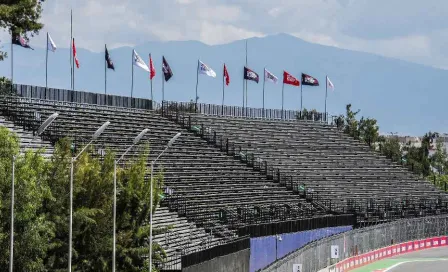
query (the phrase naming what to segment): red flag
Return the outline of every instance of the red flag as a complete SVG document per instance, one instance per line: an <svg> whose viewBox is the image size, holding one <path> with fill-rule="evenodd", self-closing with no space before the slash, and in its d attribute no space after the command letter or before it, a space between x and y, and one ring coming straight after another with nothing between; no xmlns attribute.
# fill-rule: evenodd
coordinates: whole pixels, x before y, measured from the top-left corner
<svg viewBox="0 0 448 272"><path fill-rule="evenodd" d="M77 58L77 54L76 50L75 41L73 37L73 45L72 43L73 51L73 55L77 69L78 68L80 67L79 62Z"/></svg>
<svg viewBox="0 0 448 272"><path fill-rule="evenodd" d="M230 82L230 78L225 64L224 63L224 68L223 75L225 79L226 86L228 86Z"/></svg>
<svg viewBox="0 0 448 272"><path fill-rule="evenodd" d="M149 66L150 70L150 79L152 80L155 76L156 74L155 67L154 67L151 55L150 56L149 62L150 68Z"/></svg>
<svg viewBox="0 0 448 272"><path fill-rule="evenodd" d="M300 81L296 78L290 74L288 72L284 71L283 78L283 82L284 84L288 84L296 86L300 86Z"/></svg>

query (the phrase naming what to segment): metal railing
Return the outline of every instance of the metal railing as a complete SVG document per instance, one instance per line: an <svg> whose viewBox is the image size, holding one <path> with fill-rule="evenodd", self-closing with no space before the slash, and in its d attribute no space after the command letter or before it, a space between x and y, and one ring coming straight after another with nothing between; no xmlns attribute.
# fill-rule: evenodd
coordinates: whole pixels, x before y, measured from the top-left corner
<svg viewBox="0 0 448 272"><path fill-rule="evenodd" d="M39 99L69 102L106 106L143 109L148 110L152 110L155 105L150 99L136 98L107 94L96 93L81 91L75 91L63 89L41 87L41 86L24 85L20 84L9 84L3 83L0 87L0 95L17 95L23 97Z"/></svg>
<svg viewBox="0 0 448 272"><path fill-rule="evenodd" d="M406 219L350 231L314 242L286 256L282 259L262 270L262 271L267 272L273 271L278 272L286 272L292 271L293 264L302 264L302 272L315 272L339 261L343 259L365 253L394 244L421 239L444 235L448 235L448 215L440 216ZM331 259L330 252L331 245L337 245L339 248L339 259Z"/></svg>
<svg viewBox="0 0 448 272"><path fill-rule="evenodd" d="M270 109L254 108L235 106L231 106L211 104L188 102L183 102L163 101L160 110L164 114L164 112L172 112L195 113L207 115L229 117L233 117L257 119L278 120L294 121L299 120L303 120L319 122L328 122L328 113L322 113L315 111L309 111L305 110L301 111L290 110Z"/></svg>

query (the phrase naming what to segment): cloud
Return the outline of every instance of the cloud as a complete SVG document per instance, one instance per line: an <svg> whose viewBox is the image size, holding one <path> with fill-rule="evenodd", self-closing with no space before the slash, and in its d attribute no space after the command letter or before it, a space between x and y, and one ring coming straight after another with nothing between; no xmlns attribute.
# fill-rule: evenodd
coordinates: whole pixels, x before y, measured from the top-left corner
<svg viewBox="0 0 448 272"><path fill-rule="evenodd" d="M44 2L43 20L45 27L42 32L50 32L56 43L63 47L69 45L70 29L70 7L74 10L74 34L78 41L79 46L95 51L101 51L105 43L112 48L125 44L132 46L152 40L164 41L177 40L197 40L211 45L230 42L236 40L256 36L258 37L281 32L288 33L310 42L342 48L365 51L439 67L445 67L448 60L445 51L445 46L448 42L448 1L440 0L428 0L424 2L413 0L402 1L378 0L279 0L275 1L263 0L127 0L60 0ZM45 34L32 39L32 44L45 46ZM0 32L0 39L9 41L9 38Z"/></svg>

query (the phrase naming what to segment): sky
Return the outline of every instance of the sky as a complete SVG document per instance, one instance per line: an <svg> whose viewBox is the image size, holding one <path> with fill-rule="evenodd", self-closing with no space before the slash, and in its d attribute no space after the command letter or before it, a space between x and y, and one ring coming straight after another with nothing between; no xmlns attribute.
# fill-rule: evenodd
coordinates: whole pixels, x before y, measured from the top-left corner
<svg viewBox="0 0 448 272"><path fill-rule="evenodd" d="M448 55L445 50L448 40L448 1L443 0L348 0L174 0L48 0L44 2L42 20L45 25L39 36L32 38L31 43L36 46L40 44L45 45L45 32L49 32L59 47L68 47L70 34L70 7L74 10L74 34L78 46L94 51L102 51L106 42L110 48L138 45L148 41L162 41L195 40L211 45L221 44L251 37L259 37L279 33L287 33L310 42L347 49L368 52L440 68L448 69ZM0 33L0 39L3 43L10 40L5 33ZM67 46L60 43L67 40Z"/></svg>

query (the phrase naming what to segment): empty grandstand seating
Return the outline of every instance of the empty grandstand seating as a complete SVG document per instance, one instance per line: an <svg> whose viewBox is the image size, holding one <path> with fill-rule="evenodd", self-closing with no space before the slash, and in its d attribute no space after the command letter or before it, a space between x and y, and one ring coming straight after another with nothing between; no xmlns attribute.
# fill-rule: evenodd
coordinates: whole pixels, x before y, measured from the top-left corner
<svg viewBox="0 0 448 272"><path fill-rule="evenodd" d="M435 205L442 202L446 205L446 194L440 191L428 182L420 179L412 173L401 166L392 162L381 155L373 151L366 145L342 133L335 127L324 122L290 121L227 117L203 114L196 114L183 104L165 102L163 109L166 115L181 123L187 122L189 127L200 130L202 134L209 134L232 143L243 154L250 155L256 160L265 162L285 174L293 176L294 187L302 187L307 192L317 192L321 199L331 200L334 205L350 208L352 205L365 210L381 205L385 211L390 206L402 207L404 205L421 205L429 213L436 212Z"/></svg>
<svg viewBox="0 0 448 272"><path fill-rule="evenodd" d="M182 132L181 136L156 164L157 170L164 171L164 182L168 192L165 203L172 211L176 211L181 215L185 215L187 220L181 218L164 208L158 210L155 216L155 227L173 225L172 229L165 235L156 236L156 241L168 247L167 254L174 267L178 266L179 252L187 252L197 250L202 247L226 242L236 237L235 227L245 224L268 221L279 221L287 219L326 215L326 210L320 206L309 202L276 183L267 179L265 175L253 170L246 165L209 144L204 140L173 122L152 111L137 109L111 107L15 97L3 97L0 101L0 107L4 116L16 124L35 130L41 122L35 116L47 117L54 112L59 112L59 117L43 134L44 138L53 142L62 137L72 137L77 148L89 141L92 135L100 125L106 121L111 121L110 125L94 144L94 151L103 150L108 147L120 155L131 144L135 136L144 128L150 129L141 142L150 144L150 160L154 159L165 147L169 139L178 132ZM126 160L131 158L144 147L136 147L127 155Z"/></svg>
<svg viewBox="0 0 448 272"><path fill-rule="evenodd" d="M39 137L34 137L36 136L34 133L24 129L24 128L16 125L11 121L5 119L5 117L0 115L0 125L7 128L15 133L18 137L20 141L20 147L23 152L27 150L32 150L36 151L39 150L43 156L48 157L53 154L53 147L51 143L43 140ZM37 120L41 120L38 117Z"/></svg>

